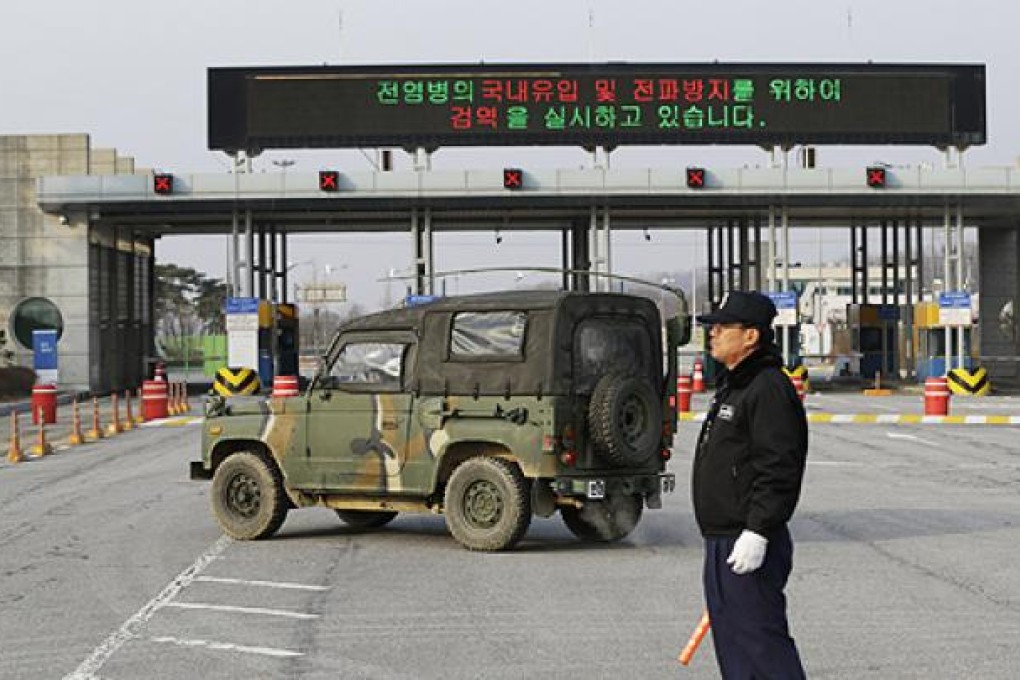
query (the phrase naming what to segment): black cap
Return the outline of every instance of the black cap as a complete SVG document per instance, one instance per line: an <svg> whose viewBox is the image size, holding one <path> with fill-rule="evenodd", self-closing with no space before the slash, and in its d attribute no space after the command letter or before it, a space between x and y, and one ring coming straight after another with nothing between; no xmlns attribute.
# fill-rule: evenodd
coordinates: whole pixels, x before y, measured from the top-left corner
<svg viewBox="0 0 1020 680"><path fill-rule="evenodd" d="M770 298L756 291L733 291L727 293L720 308L709 314L696 317L698 322L707 325L730 323L740 323L746 325L766 328L770 326L777 313L776 307Z"/></svg>

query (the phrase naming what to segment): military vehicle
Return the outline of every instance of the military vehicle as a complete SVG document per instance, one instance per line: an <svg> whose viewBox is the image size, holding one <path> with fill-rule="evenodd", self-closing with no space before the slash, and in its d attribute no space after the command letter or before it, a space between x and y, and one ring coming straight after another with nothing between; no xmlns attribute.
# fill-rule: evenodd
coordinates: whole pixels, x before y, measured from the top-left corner
<svg viewBox="0 0 1020 680"><path fill-rule="evenodd" d="M615 541L627 535L639 521L644 507L661 508L661 494L674 490L675 476L665 470L675 430L676 347L690 334L685 302L678 292L682 315L663 325L657 306L647 298L626 294L555 291L514 291L437 299L427 304L380 312L346 322L337 330L316 374L298 396L211 396L206 401L201 461L191 462L191 479L212 480L210 503L223 532L242 540L267 538L279 529L290 509L311 506L331 507L345 524L362 529L382 527L401 512L442 513L454 538L470 550L494 551L512 548L524 536L533 515L549 517L558 510L570 531L584 541Z"/></svg>

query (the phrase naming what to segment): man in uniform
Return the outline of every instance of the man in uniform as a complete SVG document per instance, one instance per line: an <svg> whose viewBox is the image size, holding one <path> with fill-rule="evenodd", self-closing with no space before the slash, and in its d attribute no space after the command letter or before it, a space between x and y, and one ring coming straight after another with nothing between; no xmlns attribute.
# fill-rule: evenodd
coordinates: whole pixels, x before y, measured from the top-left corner
<svg viewBox="0 0 1020 680"><path fill-rule="evenodd" d="M725 367L717 381L717 390L698 438L692 473L692 492L695 515L706 544L703 581L718 665L725 680L785 680L805 677L798 651L789 633L784 589L792 567L792 544L787 525L799 499L807 452L807 424L804 408L783 368L771 326L777 310L769 298L757 292L730 292L716 312L697 319L709 327L710 354Z"/></svg>

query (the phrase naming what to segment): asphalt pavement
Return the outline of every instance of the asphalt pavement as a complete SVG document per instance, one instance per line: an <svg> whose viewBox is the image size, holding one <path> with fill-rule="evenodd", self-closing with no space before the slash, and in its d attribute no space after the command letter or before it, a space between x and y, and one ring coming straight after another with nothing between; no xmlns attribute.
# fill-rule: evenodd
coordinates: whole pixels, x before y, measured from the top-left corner
<svg viewBox="0 0 1020 680"><path fill-rule="evenodd" d="M710 635L687 668L674 659L701 615L701 541L692 518L686 483L697 424L682 422L670 466L681 484L658 511L647 510L635 533L617 545L594 546L579 544L556 517L535 520L518 549L504 554L475 554L458 547L438 515L402 515L382 530L354 531L325 509L293 510L276 538L250 543L223 539L209 511L208 483L187 480L187 461L197 458L201 420L192 413L20 464L0 463L0 678L143 678L527 678L573 676L600 678L717 678ZM1020 556L1020 453L1015 444L1017 426L932 423L825 423L813 423L805 491L793 523L795 565L788 589L792 629L811 679L1015 678L1020 661ZM894 413L917 410L919 398L808 394L809 413ZM953 404L974 413L1019 414L1015 400L994 397ZM706 395L697 395L694 407L704 408Z"/></svg>

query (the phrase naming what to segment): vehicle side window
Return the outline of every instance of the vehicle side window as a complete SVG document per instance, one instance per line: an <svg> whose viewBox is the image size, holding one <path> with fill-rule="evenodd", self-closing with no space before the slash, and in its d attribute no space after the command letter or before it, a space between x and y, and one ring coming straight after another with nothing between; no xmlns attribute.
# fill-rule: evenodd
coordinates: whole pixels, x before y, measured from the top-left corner
<svg viewBox="0 0 1020 680"><path fill-rule="evenodd" d="M383 391L397 391L401 390L406 344L400 343L357 342L345 345L330 368L330 375L338 385L369 386L374 390Z"/></svg>
<svg viewBox="0 0 1020 680"><path fill-rule="evenodd" d="M527 319L527 313L519 311L498 311L496 312L461 312L454 316L451 330L450 347L450 358L456 360L486 359L501 358L520 360L523 356L523 352Z"/></svg>

